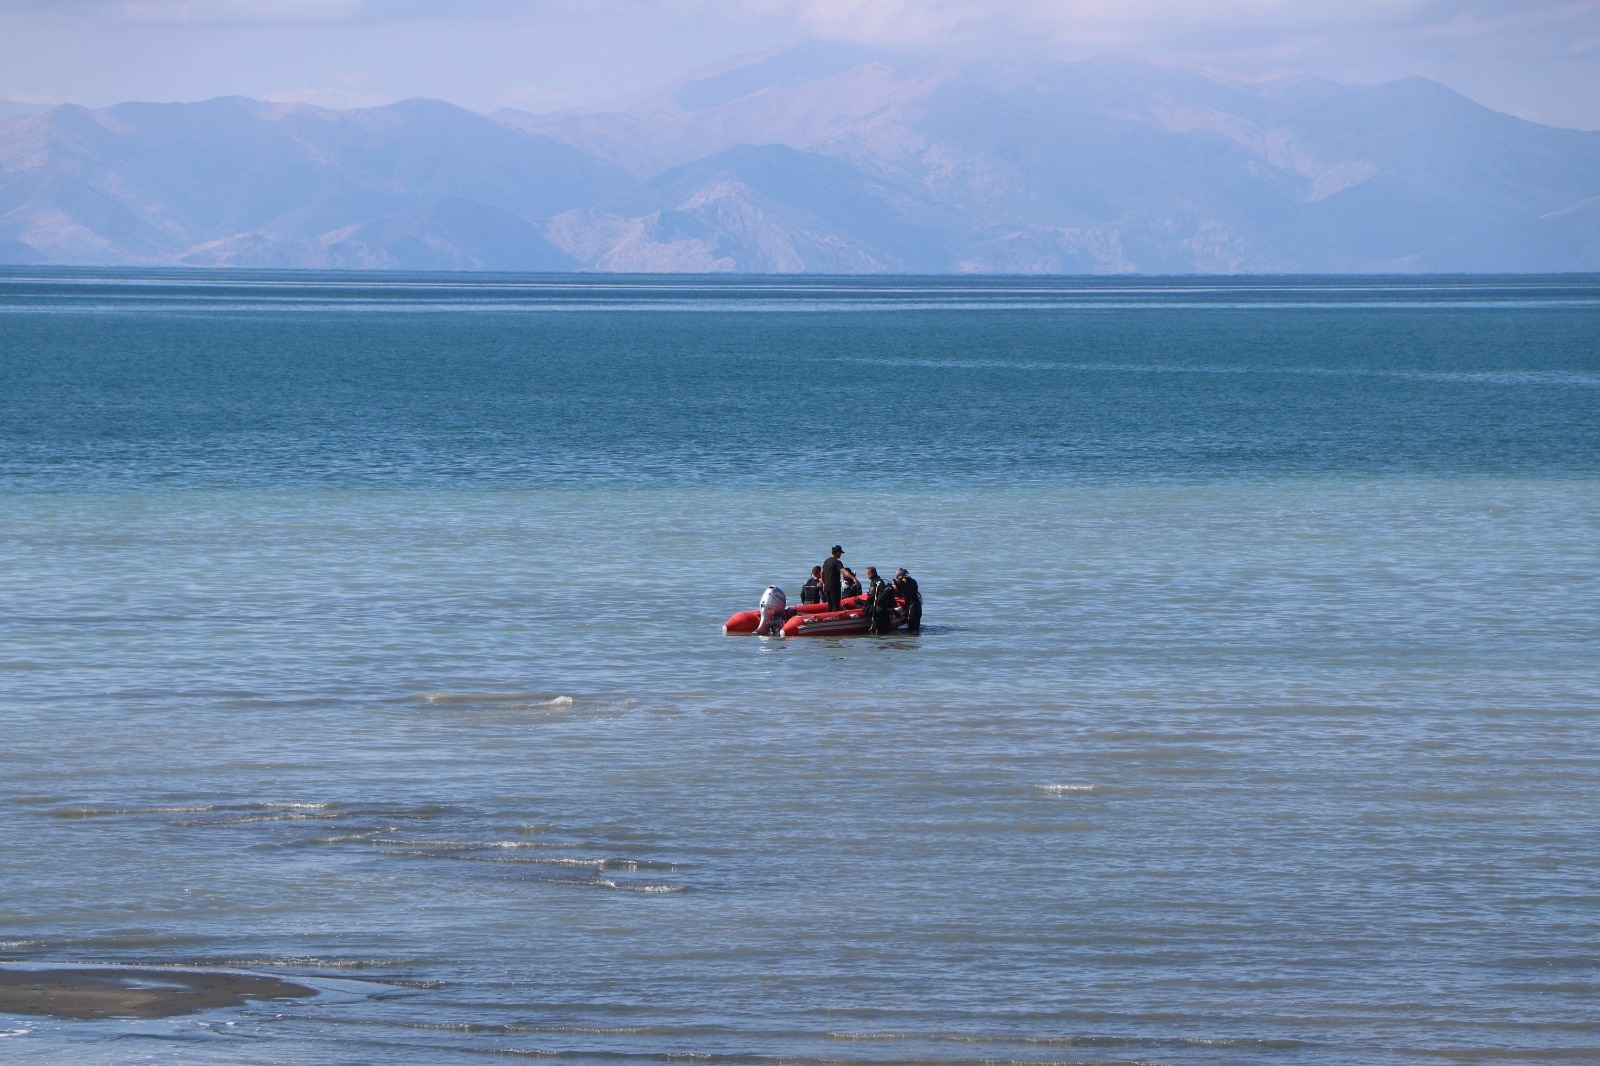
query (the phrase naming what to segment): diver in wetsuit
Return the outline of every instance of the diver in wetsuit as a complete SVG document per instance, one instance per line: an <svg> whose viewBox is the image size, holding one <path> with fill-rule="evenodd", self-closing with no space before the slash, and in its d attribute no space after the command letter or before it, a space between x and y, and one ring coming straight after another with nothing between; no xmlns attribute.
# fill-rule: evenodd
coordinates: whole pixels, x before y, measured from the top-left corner
<svg viewBox="0 0 1600 1066"><path fill-rule="evenodd" d="M801 601L802 605L811 604L821 604L824 599L824 587L822 581L822 566L813 566L811 576L804 584L801 591Z"/></svg>
<svg viewBox="0 0 1600 1066"><path fill-rule="evenodd" d="M906 569L902 567L897 570L892 586L895 593L903 603L906 613L906 628L908 633L914 634L919 632L923 606L919 585L915 579L911 577Z"/></svg>
<svg viewBox="0 0 1600 1066"><path fill-rule="evenodd" d="M893 587L880 577L875 567L869 566L865 572L868 579L865 613L869 620L868 633L885 634L892 632L894 627L893 613L895 604Z"/></svg>

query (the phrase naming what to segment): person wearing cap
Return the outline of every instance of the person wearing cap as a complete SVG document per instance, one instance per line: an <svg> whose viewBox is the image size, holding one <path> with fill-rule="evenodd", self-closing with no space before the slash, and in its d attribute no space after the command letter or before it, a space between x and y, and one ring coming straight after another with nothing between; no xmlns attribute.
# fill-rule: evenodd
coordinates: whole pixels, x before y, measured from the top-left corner
<svg viewBox="0 0 1600 1066"><path fill-rule="evenodd" d="M840 610L841 592L841 576L843 568L842 560L843 548L836 544L831 549L830 557L821 564L821 574L824 597L830 611Z"/></svg>
<svg viewBox="0 0 1600 1066"><path fill-rule="evenodd" d="M909 575L908 571L902 567L897 570L893 584L894 593L901 599L906 613L906 628L908 633L919 633L922 613L922 599L917 581Z"/></svg>

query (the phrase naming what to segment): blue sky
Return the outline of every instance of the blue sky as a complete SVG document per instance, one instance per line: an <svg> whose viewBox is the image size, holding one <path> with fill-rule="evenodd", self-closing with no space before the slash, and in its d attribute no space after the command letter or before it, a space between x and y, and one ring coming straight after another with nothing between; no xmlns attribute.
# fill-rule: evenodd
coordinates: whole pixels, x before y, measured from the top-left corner
<svg viewBox="0 0 1600 1066"><path fill-rule="evenodd" d="M781 47L812 37L855 40L884 46L1035 58L1121 53L1178 61L1243 74L1301 70L1344 81L1371 82L1412 75L1432 77L1494 108L1555 125L1600 129L1600 0L735 0L81 0L0 0L0 99L104 105L127 100L195 100L231 94L350 107L420 96L442 98L482 112L510 105L536 111L591 103L643 89L734 55Z"/></svg>

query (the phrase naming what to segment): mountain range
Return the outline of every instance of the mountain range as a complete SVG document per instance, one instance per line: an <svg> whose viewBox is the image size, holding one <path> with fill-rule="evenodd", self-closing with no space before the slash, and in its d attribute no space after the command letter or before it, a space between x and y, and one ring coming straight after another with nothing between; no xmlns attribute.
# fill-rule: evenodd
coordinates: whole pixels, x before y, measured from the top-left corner
<svg viewBox="0 0 1600 1066"><path fill-rule="evenodd" d="M1304 75L1248 80L1119 58L1067 63L953 65L839 44L813 43L727 64L603 106L543 115L511 110L483 115L429 99L347 111L229 97L200 103L0 110L0 262L218 267L852 273L1334 273L1600 270L1600 133L1545 127L1487 109L1439 84L1418 78L1358 87Z"/></svg>

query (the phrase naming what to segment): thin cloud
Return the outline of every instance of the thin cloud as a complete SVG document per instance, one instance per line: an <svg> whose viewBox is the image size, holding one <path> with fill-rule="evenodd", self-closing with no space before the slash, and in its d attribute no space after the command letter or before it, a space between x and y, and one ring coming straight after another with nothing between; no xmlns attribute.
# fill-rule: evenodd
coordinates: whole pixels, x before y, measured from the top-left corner
<svg viewBox="0 0 1600 1066"><path fill-rule="evenodd" d="M1115 52L1250 76L1279 71L1306 71L1342 81L1375 82L1418 74L1444 82L1493 107L1554 124L1600 127L1600 0L1107 0L456 0L448 5L435 0L0 0L0 91L72 98L204 98L212 95L341 92L288 86L318 86L358 58L376 96L439 95L479 109L518 100L524 107L590 101L641 89L643 78L665 78L723 58L782 46L810 37L859 42L883 48L989 59L1078 59ZM138 51L119 48L136 34Z"/></svg>
<svg viewBox="0 0 1600 1066"><path fill-rule="evenodd" d="M325 108L340 110L374 107L391 102L390 98L380 91L375 91L365 78L353 73L347 73L331 78L322 85L308 86L263 94L262 99L276 103L309 104Z"/></svg>
<svg viewBox="0 0 1600 1066"><path fill-rule="evenodd" d="M488 20L556 18L573 18L620 6L646 7L650 5L619 0L457 0L447 7L431 0L0 0L0 16L9 15L40 22L65 20L162 26L310 25L375 24L429 21L464 23Z"/></svg>
<svg viewBox="0 0 1600 1066"><path fill-rule="evenodd" d="M1365 33L1442 38L1494 33L1548 37L1553 50L1593 52L1600 37L1600 0L1271 0L458 0L446 6L431 0L0 0L0 14L42 21L64 19L161 25L304 24L503 21L524 24L546 20L596 22L622 18L666 22L676 18L783 19L817 36L893 46L1049 41L1059 46L1156 50L1173 47L1280 46Z"/></svg>
<svg viewBox="0 0 1600 1066"><path fill-rule="evenodd" d="M788 13L818 35L889 45L956 41L976 34L987 41L1036 39L1041 33L1058 44L1149 49L1178 46L1215 46L1220 42L1253 42L1261 47L1366 33L1450 36L1476 32L1559 34L1562 49L1575 37L1591 40L1600 30L1600 0L1343 0L1335 5L1322 0L990 0L982 4L968 0L759 0L763 11Z"/></svg>
<svg viewBox="0 0 1600 1066"><path fill-rule="evenodd" d="M8 15L34 21L67 21L186 26L291 23L327 23L345 21L360 13L365 0L48 0L0 0L0 15Z"/></svg>
<svg viewBox="0 0 1600 1066"><path fill-rule="evenodd" d="M540 85L510 86L501 92L500 99L504 106L538 113L573 107L581 102L570 93L563 89Z"/></svg>
<svg viewBox="0 0 1600 1066"><path fill-rule="evenodd" d="M1074 59L1114 52L1231 71L1243 75L1302 70L1345 81L1372 82L1420 74L1447 83L1493 106L1539 121L1594 127L1600 117L1595 101L1600 84L1600 0L1240 0L901 0L752 0L765 14L785 14L814 35L889 47L942 48L974 55Z"/></svg>

